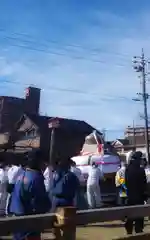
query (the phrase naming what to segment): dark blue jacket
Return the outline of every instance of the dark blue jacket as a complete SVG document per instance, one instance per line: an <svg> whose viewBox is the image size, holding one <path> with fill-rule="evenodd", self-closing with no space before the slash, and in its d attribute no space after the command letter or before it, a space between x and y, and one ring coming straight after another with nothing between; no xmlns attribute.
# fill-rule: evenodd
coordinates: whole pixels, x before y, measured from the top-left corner
<svg viewBox="0 0 150 240"><path fill-rule="evenodd" d="M73 205L74 199L78 190L80 184L78 179L75 175L75 174L69 171L67 172L59 170L60 171L57 171L53 180L52 189L52 193L55 207L65 206L69 206Z"/></svg>
<svg viewBox="0 0 150 240"><path fill-rule="evenodd" d="M50 210L51 204L45 189L44 180L44 178L42 172L34 170L28 169L24 170L22 169L18 175L17 180L12 193L10 204L10 213L17 215L24 215L35 214L44 213Z"/></svg>

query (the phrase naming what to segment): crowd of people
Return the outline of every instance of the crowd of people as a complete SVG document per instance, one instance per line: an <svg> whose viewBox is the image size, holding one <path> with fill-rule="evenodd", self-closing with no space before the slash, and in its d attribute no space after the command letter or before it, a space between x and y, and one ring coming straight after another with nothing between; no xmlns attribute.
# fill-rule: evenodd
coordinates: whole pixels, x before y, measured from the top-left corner
<svg viewBox="0 0 150 240"><path fill-rule="evenodd" d="M99 182L103 175L98 166L94 163L90 166L88 179L87 180L87 184L85 187L85 180L79 168L77 168L75 163L69 159L57 159L57 165L53 168L43 161L43 153L39 150L34 150L23 155L21 164L16 163L14 158L13 164L9 166L4 163L1 158L0 173L0 216L20 216L50 212L55 212L57 207L75 206L78 209L101 207L101 195ZM14 234L14 240L28 239L35 237L40 240L40 232L18 232Z"/></svg>
<svg viewBox="0 0 150 240"><path fill-rule="evenodd" d="M102 201L100 187L101 180L104 180L104 176L97 164L93 161L91 166L89 166L88 178L85 186L85 180L79 168L77 168L75 162L69 159L57 159L57 163L55 167L53 167L43 161L43 153L39 150L33 150L23 155L21 164L16 163L14 159L12 166L6 165L1 158L0 165L0 216L20 216L50 212L55 212L56 208L59 207L75 206L77 209L98 208L102 206ZM127 166L126 162L122 162L120 168L116 174L115 180L118 199L118 205L140 205L145 203L148 197L147 192L147 181L145 172L146 162L142 157L142 152L134 152L130 162ZM144 218L139 218L135 219L127 218L125 221L125 227L128 234L132 234L133 230L133 224L135 221L135 232L138 233L142 232L144 227ZM41 232L18 232L14 234L14 240L20 240L33 238L40 239Z"/></svg>

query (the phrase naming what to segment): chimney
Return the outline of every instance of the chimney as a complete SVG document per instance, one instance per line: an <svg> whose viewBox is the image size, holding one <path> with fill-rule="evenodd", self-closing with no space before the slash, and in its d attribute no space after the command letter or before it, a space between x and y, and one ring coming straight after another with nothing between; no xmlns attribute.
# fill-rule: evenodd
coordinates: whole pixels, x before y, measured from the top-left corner
<svg viewBox="0 0 150 240"><path fill-rule="evenodd" d="M41 89L33 87L29 87L26 89L25 102L25 112L27 113L39 115L40 99L40 93Z"/></svg>

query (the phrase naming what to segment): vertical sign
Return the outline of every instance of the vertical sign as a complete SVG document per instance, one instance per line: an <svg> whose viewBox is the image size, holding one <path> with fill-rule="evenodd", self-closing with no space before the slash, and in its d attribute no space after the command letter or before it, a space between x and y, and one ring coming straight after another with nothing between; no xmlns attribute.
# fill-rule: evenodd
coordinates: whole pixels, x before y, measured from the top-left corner
<svg viewBox="0 0 150 240"><path fill-rule="evenodd" d="M50 164L48 165L52 165L53 164L54 152L55 136L55 129L59 127L60 123L58 118L53 118L49 120L48 124L48 128L51 129L51 136L50 143L49 158L49 162Z"/></svg>

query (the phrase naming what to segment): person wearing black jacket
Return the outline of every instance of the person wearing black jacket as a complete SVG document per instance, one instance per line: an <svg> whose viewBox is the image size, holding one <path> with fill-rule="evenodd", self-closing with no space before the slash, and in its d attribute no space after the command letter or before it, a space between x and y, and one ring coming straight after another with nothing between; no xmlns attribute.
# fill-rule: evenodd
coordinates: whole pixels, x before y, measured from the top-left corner
<svg viewBox="0 0 150 240"><path fill-rule="evenodd" d="M146 199L147 182L144 168L143 168L140 166L142 157L142 153L139 151L140 152L135 152L133 155L130 163L126 170L125 175L125 181L127 189L127 204L130 205L142 205ZM133 230L133 224L135 221L135 231L136 233L140 233L143 232L144 224L144 218L137 218L135 219L127 218L127 220L125 224L125 229L126 227L127 234L132 234Z"/></svg>

